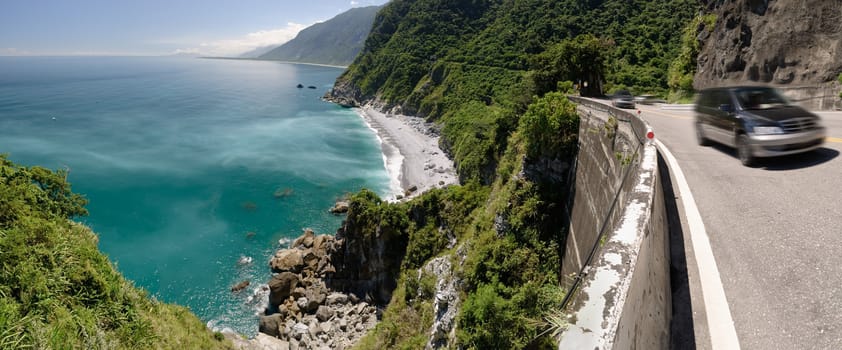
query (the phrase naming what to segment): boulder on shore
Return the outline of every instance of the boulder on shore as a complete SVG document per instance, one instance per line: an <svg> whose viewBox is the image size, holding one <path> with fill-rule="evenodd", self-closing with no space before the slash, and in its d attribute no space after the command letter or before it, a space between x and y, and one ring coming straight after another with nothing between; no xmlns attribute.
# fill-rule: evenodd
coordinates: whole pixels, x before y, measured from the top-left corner
<svg viewBox="0 0 842 350"><path fill-rule="evenodd" d="M333 214L344 214L348 212L350 204L348 201L337 201L333 207L329 209L329 212Z"/></svg>
<svg viewBox="0 0 842 350"><path fill-rule="evenodd" d="M283 303L292 293L298 285L299 281L299 276L291 272L281 272L280 274L273 276L269 283L270 293L270 305L277 306Z"/></svg>
<svg viewBox="0 0 842 350"><path fill-rule="evenodd" d="M270 262L270 266L273 271L280 272L288 271L293 272L300 272L304 266L304 262L302 250L298 249L288 249L284 250L281 250L277 252Z"/></svg>
<svg viewBox="0 0 842 350"><path fill-rule="evenodd" d="M308 229L287 248L279 250L270 263L273 270L280 273L275 274L269 283L270 292L269 296L270 302L267 312L271 314L260 317L260 332L290 343L291 347L320 348L349 348L377 323L377 308L362 300L344 293L331 290L327 285L328 277L337 272L332 262L333 254L344 245L344 240L338 240L332 235L317 235Z"/></svg>

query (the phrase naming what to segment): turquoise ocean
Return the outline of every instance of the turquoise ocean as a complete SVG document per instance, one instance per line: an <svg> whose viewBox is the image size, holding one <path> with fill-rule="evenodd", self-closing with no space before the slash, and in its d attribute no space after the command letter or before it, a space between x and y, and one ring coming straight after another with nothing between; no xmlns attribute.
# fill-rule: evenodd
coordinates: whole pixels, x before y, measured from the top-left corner
<svg viewBox="0 0 842 350"><path fill-rule="evenodd" d="M68 170L73 190L88 197L90 216L79 218L98 234L100 248L126 277L161 301L185 305L216 330L227 328L249 335L257 332L257 315L265 305L265 296L255 292L272 277L267 263L274 251L309 227L320 233L334 233L342 219L326 212L344 194L368 188L384 196L389 195L389 180L377 136L354 111L320 100L343 69L262 61L134 57L0 57L0 150L16 163ZM230 287L246 279L252 282L246 290L233 294Z"/></svg>

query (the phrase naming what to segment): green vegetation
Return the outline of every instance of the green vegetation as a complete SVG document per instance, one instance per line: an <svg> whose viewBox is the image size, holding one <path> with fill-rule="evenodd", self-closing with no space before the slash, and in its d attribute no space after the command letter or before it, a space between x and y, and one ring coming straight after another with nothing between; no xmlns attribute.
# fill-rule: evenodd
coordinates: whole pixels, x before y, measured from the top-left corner
<svg viewBox="0 0 842 350"><path fill-rule="evenodd" d="M454 157L462 182L475 179L486 185L491 184L499 157L505 150L508 135L514 131L517 118L532 101L532 97L557 90L559 82L569 81L579 87L583 95L598 95L621 88L630 89L634 94L653 93L665 96L669 88L667 76L670 65L683 51L680 34L699 9L698 3L690 0L584 2L573 0L523 0L509 1L477 0L462 2L432 0L412 1L398 0L391 2L379 12L363 49L352 65L338 80L338 85L350 84L363 100L376 99L389 106L400 105L405 112L441 122L444 126L442 143L446 151Z"/></svg>
<svg viewBox="0 0 842 350"><path fill-rule="evenodd" d="M716 21L716 16L712 14L705 15L699 14L683 29L681 40L681 47L679 55L673 60L669 67L668 76L668 83L671 93L670 100L677 100L686 99L693 94L693 78L696 72L697 62L697 58L701 44L698 38L699 33L703 30L712 31Z"/></svg>
<svg viewBox="0 0 842 350"><path fill-rule="evenodd" d="M464 265L454 272L464 280L466 297L459 318L458 343L467 348L494 348L553 347L550 337L552 326L543 319L552 316L563 297L563 290L559 289L560 253L565 223L562 204L567 197L565 184L540 176L532 179L522 176L524 164L551 159L569 159L574 155L579 124L574 105L557 91L536 100L519 120L516 130L510 137L493 185L485 186L473 181L465 185L432 190L409 202L390 205L379 200L368 190L353 196L348 220L368 227L360 230L400 230L399 235L408 239L399 283L381 323L359 344L358 348L420 348L427 342L427 332L432 324L435 277L419 272L430 258L455 252L447 246L452 238L468 246Z"/></svg>
<svg viewBox="0 0 842 350"><path fill-rule="evenodd" d="M470 65L472 70L486 70L493 76L497 70L524 72L534 69L533 61L536 56L567 40L590 34L606 45L605 76L577 76L566 79L576 83L586 80L605 82L606 86L623 85L637 92L665 92L667 88L667 72L670 64L680 53L681 37L677 36L700 8L697 2L689 0L649 1L645 0L588 2L572 0L523 0L509 1L477 0L463 2L425 1L394 1L380 11L364 49L340 80L353 82L363 96L376 97L388 103L398 104L434 119L443 115L444 109L433 113L419 108L423 97L434 94L435 88L448 79L441 66ZM518 82L497 80L496 85L502 85L497 94L473 99L492 104L511 102L511 97L520 97L523 92L509 93L508 87ZM471 86L478 81L461 79L458 85ZM530 97L538 92L533 90L525 94ZM432 99L438 101L448 95L441 95Z"/></svg>
<svg viewBox="0 0 842 350"><path fill-rule="evenodd" d="M84 197L72 192L64 171L53 172L45 168L18 166L0 154L0 291L0 349L134 349L163 348L207 349L230 348L229 344L208 331L200 320L183 307L164 304L150 299L148 295L123 278L97 249L97 236L86 227L71 220L75 216L87 214Z"/></svg>
<svg viewBox="0 0 842 350"><path fill-rule="evenodd" d="M535 91L539 96L547 92L556 90L559 82L565 81L582 80L590 82L589 86L581 89L583 95L600 95L601 78L605 76L606 64L612 43L606 40L602 40L590 34L584 34L571 39L566 39L556 44L549 46L546 51L535 56L532 66L535 71L533 75L535 82Z"/></svg>
<svg viewBox="0 0 842 350"><path fill-rule="evenodd" d="M336 83L341 94L352 95L362 103L374 100L442 124L441 146L454 158L463 185L429 192L407 203L378 205L397 208L391 214L408 220L400 229L407 243L398 286L379 326L367 335L358 348L414 349L424 347L433 318L432 277L420 272L431 257L449 256L460 279L462 296L455 347L470 349L555 349L552 338L565 328L564 315L558 308L564 295L559 276L568 221L567 214L571 177L568 170L578 150L579 121L574 105L562 94L577 91L584 95L596 95L622 88L637 93L668 94L671 63L679 86L688 86L686 75L691 74L693 42L679 36L700 9L698 2L687 0L650 1L498 0L445 1L437 0L393 0L380 11L362 53ZM691 25L694 33L700 22L713 20L703 16ZM567 164L559 169L548 164Z"/></svg>
<svg viewBox="0 0 842 350"><path fill-rule="evenodd" d="M363 47L364 41L370 30L376 14L381 7L377 6L353 8L321 23L317 23L304 29L293 39L265 53L259 55L259 59L312 63L346 66L351 63Z"/></svg>

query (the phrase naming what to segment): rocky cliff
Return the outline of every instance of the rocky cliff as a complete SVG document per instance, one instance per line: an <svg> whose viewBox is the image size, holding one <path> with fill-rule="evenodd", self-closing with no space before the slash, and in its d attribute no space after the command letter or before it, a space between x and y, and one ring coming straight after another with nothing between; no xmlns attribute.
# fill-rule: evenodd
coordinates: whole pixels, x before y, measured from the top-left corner
<svg viewBox="0 0 842 350"><path fill-rule="evenodd" d="M335 235L317 235L309 229L286 249L278 250L269 265L274 273L269 283L269 303L265 315L261 316L259 329L262 333L278 338L292 348L300 346L304 348L349 348L376 324L384 306L389 302L396 285L407 244L404 224L382 211L381 200L373 198L374 194L366 191L359 195L371 201L352 200L348 206L346 219Z"/></svg>
<svg viewBox="0 0 842 350"><path fill-rule="evenodd" d="M796 99L801 99L811 107L826 109L838 99L837 93L839 89L836 78L842 71L842 3L838 1L815 0L702 0L703 4L718 18L712 32L703 31L699 36L702 46L698 59L698 70L693 84L696 89L731 83L760 83L776 85L790 91L790 95Z"/></svg>
<svg viewBox="0 0 842 350"><path fill-rule="evenodd" d="M313 231L308 229L286 249L279 250L271 260L270 265L274 273L268 285L270 292L266 314L260 317L259 331L276 339L272 341L281 344L280 348L325 348L340 349L349 348L376 324L379 311L376 305L369 300L363 300L353 293L347 293L330 285L331 278L337 271L332 262L337 260L333 256L346 250L346 240L328 235L315 235ZM344 269L352 266L343 265ZM340 267L339 274L344 273Z"/></svg>

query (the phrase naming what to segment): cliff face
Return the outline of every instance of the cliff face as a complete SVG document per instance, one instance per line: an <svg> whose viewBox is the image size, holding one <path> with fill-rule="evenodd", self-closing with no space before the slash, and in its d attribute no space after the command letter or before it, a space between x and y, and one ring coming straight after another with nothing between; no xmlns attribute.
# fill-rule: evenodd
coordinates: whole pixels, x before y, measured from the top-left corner
<svg viewBox="0 0 842 350"><path fill-rule="evenodd" d="M781 86L790 89L797 87L826 87L831 90L836 89L836 78L842 70L842 4L838 1L815 0L702 0L703 4L718 17L712 32L701 32L699 38L703 43L698 59L698 70L693 83L696 89L731 83L763 83ZM822 92L816 91L813 98L822 98Z"/></svg>

